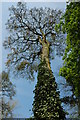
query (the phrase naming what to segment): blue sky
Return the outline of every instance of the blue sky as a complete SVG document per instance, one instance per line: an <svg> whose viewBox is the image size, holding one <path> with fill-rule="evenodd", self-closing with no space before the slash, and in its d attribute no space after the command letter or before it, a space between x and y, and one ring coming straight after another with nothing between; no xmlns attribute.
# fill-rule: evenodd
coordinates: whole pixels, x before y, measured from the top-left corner
<svg viewBox="0 0 80 120"><path fill-rule="evenodd" d="M26 79L18 78L13 78L15 77L11 75L11 80L16 86L16 94L15 99L17 102L17 104L14 110L15 116L16 117L27 118L31 116L32 111L28 111L31 109L32 109L33 95L33 91L35 87L36 81L37 81L36 78L38 76L35 76L35 81L33 82L27 81ZM8 33L7 32L5 27L5 23L6 23L9 16L8 17L9 13L8 8L12 5L16 5L15 1L14 3L10 2L5 2L3 3L2 4L2 42L3 42ZM31 2L27 3L27 6L30 8L35 6L38 7L48 7L56 9L62 9L64 10L66 6L66 3L64 2L45 2L47 3L43 2L34 2L30 3ZM53 71L57 80L63 79L58 77L58 68L62 63L61 58L56 57L52 62L51 65ZM5 51L3 47L2 49L2 60L3 62L2 67L4 71L5 69L5 64L4 64L6 60L8 50L6 53L6 49Z"/></svg>

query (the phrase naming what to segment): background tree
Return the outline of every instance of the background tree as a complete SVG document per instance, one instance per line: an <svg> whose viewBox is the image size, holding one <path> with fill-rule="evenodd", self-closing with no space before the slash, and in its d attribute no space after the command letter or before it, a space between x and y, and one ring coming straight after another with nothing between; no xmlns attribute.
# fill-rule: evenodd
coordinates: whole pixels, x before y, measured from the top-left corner
<svg viewBox="0 0 80 120"><path fill-rule="evenodd" d="M6 118L11 117L13 116L12 112L15 105L15 101L14 103L10 101L12 100L12 98L15 94L15 87L12 83L9 78L9 76L7 72L3 71L1 75L0 76L0 91L2 92L0 102L1 100L1 104L2 108L1 107L2 111L1 109L2 114L1 112L2 116L2 118Z"/></svg>
<svg viewBox="0 0 80 120"><path fill-rule="evenodd" d="M58 33L56 36L55 30L54 28L56 23L58 23L62 13L60 10L55 10L48 8L37 8L27 9L26 4L24 3L18 2L17 7L12 6L9 10L10 10L10 16L6 25L6 27L9 31L9 37L5 39L4 46L5 48L9 48L11 51L12 52L8 54L8 59L7 63L6 63L8 67L13 66L15 66L16 70L20 71L20 73L27 74L27 80L28 78L33 80L33 75L34 71L32 70L37 70L37 67L41 59L45 59L50 70L50 59L48 59L53 57L53 52L55 44L58 48L63 50L61 47L61 43L63 39L62 34L60 34L60 39Z"/></svg>
<svg viewBox="0 0 80 120"><path fill-rule="evenodd" d="M80 2L71 2L67 4L66 12L65 13L63 17L63 18L58 26L59 27L60 27L62 31L67 33L66 42L66 47L65 52L63 58L64 62L63 66L60 70L60 75L64 76L66 79L70 84L73 88L73 91L76 96L77 99L78 97L79 114L80 116L80 34L79 36L80 32Z"/></svg>

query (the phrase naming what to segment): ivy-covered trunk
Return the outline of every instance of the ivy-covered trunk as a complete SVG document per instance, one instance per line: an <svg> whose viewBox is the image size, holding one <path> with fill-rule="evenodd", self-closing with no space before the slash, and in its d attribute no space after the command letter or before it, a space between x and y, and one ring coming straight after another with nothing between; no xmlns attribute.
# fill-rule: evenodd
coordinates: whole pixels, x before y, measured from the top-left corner
<svg viewBox="0 0 80 120"><path fill-rule="evenodd" d="M44 120L64 120L65 116L65 112L64 112L62 107L61 106L61 102L59 98L59 92L57 90L57 85L55 81L55 79L52 72L47 66L46 60L42 61L38 67L38 75L37 79L38 79L37 83L35 87L34 93L35 93L33 105L33 109L34 117L36 120L46 119Z"/></svg>

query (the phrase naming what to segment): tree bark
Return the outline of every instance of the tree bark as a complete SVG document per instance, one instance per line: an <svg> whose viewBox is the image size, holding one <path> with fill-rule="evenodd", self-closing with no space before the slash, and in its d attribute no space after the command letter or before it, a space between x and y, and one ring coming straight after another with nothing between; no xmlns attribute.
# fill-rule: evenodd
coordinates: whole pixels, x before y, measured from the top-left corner
<svg viewBox="0 0 80 120"><path fill-rule="evenodd" d="M51 70L49 57L50 49L50 44L48 40L47 41L44 34L43 37L42 41L40 37L39 40L42 46L41 59L41 61L44 61L45 60L48 68Z"/></svg>

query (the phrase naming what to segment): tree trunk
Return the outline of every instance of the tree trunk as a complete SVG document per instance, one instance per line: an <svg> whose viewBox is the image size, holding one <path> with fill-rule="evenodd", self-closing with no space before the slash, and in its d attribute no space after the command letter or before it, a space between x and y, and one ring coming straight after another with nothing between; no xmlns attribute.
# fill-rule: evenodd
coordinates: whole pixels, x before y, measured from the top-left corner
<svg viewBox="0 0 80 120"><path fill-rule="evenodd" d="M48 69L50 68L47 67L47 65L45 61L41 61L41 62L38 67L38 75L37 79L38 79L37 83L35 87L34 93L35 93L33 105L33 111L35 120L64 120L65 116L65 113L61 105L61 100L59 98L59 91L57 91L57 85L55 81L55 77L53 75L52 71Z"/></svg>
<svg viewBox="0 0 80 120"><path fill-rule="evenodd" d="M50 42L49 44L48 39L47 41L44 35L42 41L40 37L39 40L42 46L42 50L41 57L41 61L44 61L44 59L46 63L48 68L51 70L49 57L50 49Z"/></svg>
<svg viewBox="0 0 80 120"><path fill-rule="evenodd" d="M33 108L34 118L36 118L36 120L43 120L41 119L50 120L64 120L65 116L65 113L62 107L61 106L61 102L59 98L59 92L57 90L57 85L55 81L55 77L54 77L50 66L50 62L49 58L50 50L49 52L50 48L50 43L46 40L45 36L42 31L41 31L43 35L43 39L39 38L39 42L40 42L42 46L41 57L41 62L38 67L38 75L37 79L38 79L37 83L35 87L34 93L35 93L33 105Z"/></svg>
<svg viewBox="0 0 80 120"><path fill-rule="evenodd" d="M78 100L78 115L80 118L80 97Z"/></svg>

